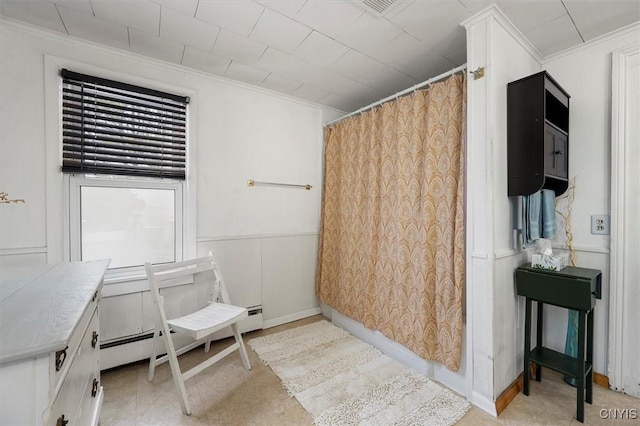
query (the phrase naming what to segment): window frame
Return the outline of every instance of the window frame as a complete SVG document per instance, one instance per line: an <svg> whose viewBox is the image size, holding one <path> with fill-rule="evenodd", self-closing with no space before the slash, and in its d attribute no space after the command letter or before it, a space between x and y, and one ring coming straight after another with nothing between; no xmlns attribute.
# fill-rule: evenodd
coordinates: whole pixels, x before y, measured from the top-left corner
<svg viewBox="0 0 640 426"><path fill-rule="evenodd" d="M95 187L161 189L174 191L175 237L174 256L176 262L185 259L185 230L184 209L185 203L183 187L183 181L175 179L166 179L148 178L112 175L76 174L67 174L68 185L64 185L68 188L69 210L69 228L67 233L69 240L69 257L71 261L80 261L82 252L81 217L81 190L83 186ZM140 277L145 275L144 265L127 267L109 268L104 279L109 282L117 282L129 279L133 277Z"/></svg>
<svg viewBox="0 0 640 426"><path fill-rule="evenodd" d="M182 181L183 213L183 258L187 259L196 257L198 252L197 247L197 160L198 132L194 130L198 128L199 93L193 84L173 84L183 76L182 72L166 69L166 73L159 75L150 67L141 66L138 60L125 56L119 56L118 68L113 67L113 62L95 60L91 63L67 57L44 54L44 112L45 126L44 141L46 146L45 155L46 196L44 202L46 212L46 236L43 244L46 248L46 263L70 262L70 233L69 174L61 172L62 138L62 83L59 73L60 68L72 68L81 73L99 75L107 78L168 92L181 93L190 97L187 115L187 162L186 179ZM111 296L127 294L132 292L149 291L145 273L104 279L105 287L103 293Z"/></svg>

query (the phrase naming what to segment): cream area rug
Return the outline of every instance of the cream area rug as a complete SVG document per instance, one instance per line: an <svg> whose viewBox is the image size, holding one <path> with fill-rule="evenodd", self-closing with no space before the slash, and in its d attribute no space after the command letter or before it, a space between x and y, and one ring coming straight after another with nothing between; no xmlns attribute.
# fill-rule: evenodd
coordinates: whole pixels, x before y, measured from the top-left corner
<svg viewBox="0 0 640 426"><path fill-rule="evenodd" d="M385 355L372 346L361 341L342 329L324 320L278 333L253 339L247 342L264 363L269 366L280 378L284 387L290 395L294 396L312 416L316 425L438 425L454 425L470 408L469 402L463 398Z"/></svg>

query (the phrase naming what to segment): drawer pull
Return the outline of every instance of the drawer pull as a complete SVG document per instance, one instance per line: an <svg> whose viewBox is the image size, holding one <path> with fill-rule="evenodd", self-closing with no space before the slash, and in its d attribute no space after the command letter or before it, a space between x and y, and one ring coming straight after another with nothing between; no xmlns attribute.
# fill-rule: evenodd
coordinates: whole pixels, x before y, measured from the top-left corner
<svg viewBox="0 0 640 426"><path fill-rule="evenodd" d="M56 426L66 426L69 422L69 420L66 420L64 414L56 420Z"/></svg>
<svg viewBox="0 0 640 426"><path fill-rule="evenodd" d="M92 397L96 397L98 389L98 387L99 383L97 379L94 378L93 380L93 384L91 394Z"/></svg>
<svg viewBox="0 0 640 426"><path fill-rule="evenodd" d="M98 293L97 291L96 291L93 296L92 298L92 302L93 302L97 299Z"/></svg>
<svg viewBox="0 0 640 426"><path fill-rule="evenodd" d="M92 348L95 348L98 340L98 333L95 331L93 331L91 343Z"/></svg>
<svg viewBox="0 0 640 426"><path fill-rule="evenodd" d="M55 355L55 365L56 371L60 371L66 359L68 346L63 350L57 351Z"/></svg>

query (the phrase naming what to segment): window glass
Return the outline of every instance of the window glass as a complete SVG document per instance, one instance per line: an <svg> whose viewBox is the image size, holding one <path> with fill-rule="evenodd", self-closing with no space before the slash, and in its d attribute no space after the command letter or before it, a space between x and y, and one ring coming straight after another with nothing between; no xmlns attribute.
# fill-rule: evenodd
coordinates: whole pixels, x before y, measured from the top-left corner
<svg viewBox="0 0 640 426"><path fill-rule="evenodd" d="M146 262L161 263L176 261L176 191L172 189L160 189L80 185L80 226L81 260L89 260L111 258L110 269L140 266Z"/></svg>

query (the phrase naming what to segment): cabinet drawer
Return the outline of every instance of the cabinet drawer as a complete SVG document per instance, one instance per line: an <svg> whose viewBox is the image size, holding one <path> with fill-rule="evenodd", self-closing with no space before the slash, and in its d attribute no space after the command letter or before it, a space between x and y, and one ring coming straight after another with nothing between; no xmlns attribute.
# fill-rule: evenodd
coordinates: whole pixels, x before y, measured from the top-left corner
<svg viewBox="0 0 640 426"><path fill-rule="evenodd" d="M59 393L64 380L69 371L70 367L74 362L74 358L76 355L91 321L96 311L101 293L97 290L92 299L85 310L70 339L68 347L64 351L59 351L50 355L50 371L53 377L50 381L51 386L50 393L50 398L54 399ZM99 332L96 328L96 333Z"/></svg>
<svg viewBox="0 0 640 426"><path fill-rule="evenodd" d="M98 402L97 392L100 388L99 364L98 313L97 309L94 309L88 325L85 329L75 353L69 359L70 363L58 393L52 406L48 424L53 426L63 415L69 426L78 424L79 417L84 417L84 411L89 410ZM92 389L97 390L92 395Z"/></svg>

